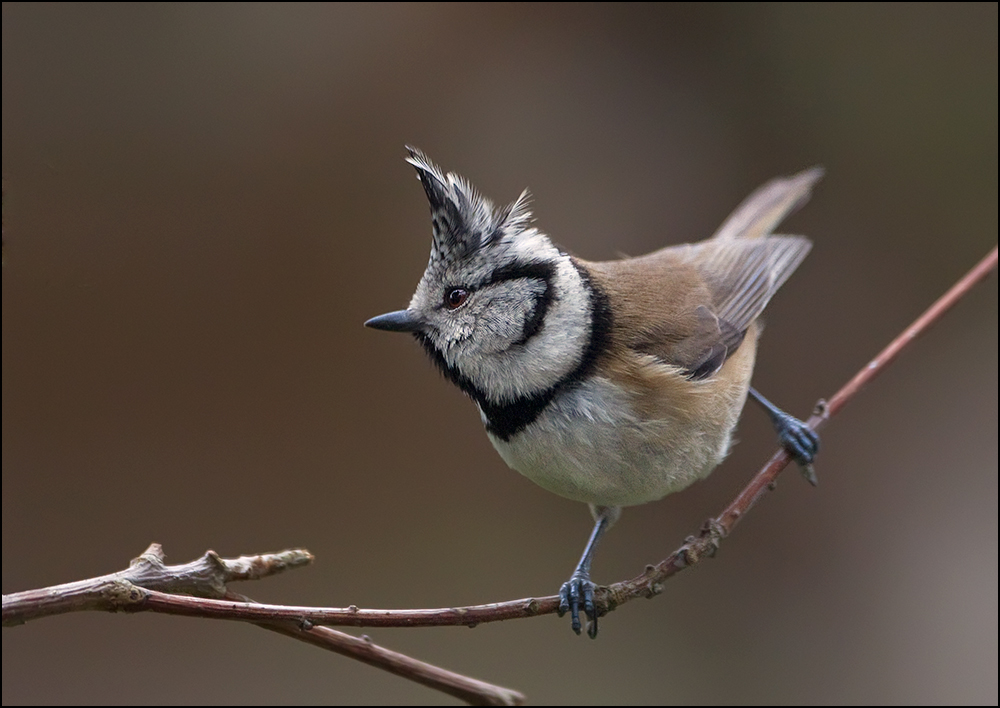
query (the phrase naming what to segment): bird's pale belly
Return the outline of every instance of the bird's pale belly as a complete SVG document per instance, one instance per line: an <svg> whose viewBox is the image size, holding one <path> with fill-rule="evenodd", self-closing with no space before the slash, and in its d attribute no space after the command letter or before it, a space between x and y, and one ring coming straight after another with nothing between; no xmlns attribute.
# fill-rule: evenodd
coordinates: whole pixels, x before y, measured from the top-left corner
<svg viewBox="0 0 1000 708"><path fill-rule="evenodd" d="M728 451L739 408L722 424L708 424L703 418L677 415L652 420L639 417L619 388L606 379L595 377L559 395L530 426L506 442L490 435L491 442L508 465L544 488L569 499L605 506L628 506L653 501L680 490L705 477L722 461Z"/></svg>

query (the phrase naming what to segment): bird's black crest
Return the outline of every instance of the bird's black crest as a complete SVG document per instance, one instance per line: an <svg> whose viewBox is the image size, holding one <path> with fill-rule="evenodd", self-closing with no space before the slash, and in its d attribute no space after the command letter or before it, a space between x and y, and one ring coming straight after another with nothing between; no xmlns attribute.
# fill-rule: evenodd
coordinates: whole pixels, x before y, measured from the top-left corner
<svg viewBox="0 0 1000 708"><path fill-rule="evenodd" d="M416 170L431 207L433 238L432 243L431 260L449 262L466 257L472 253L501 239L504 235L522 230L530 224L529 195L525 190L516 201L504 208L496 209L491 201L482 196L471 183L455 173L445 173L418 149L407 146L409 156L407 160Z"/></svg>

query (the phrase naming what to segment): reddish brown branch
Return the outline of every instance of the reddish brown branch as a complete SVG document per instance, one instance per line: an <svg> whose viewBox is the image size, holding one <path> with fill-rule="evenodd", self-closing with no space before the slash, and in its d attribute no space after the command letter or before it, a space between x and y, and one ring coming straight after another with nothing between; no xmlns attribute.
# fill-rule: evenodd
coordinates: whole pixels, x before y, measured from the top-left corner
<svg viewBox="0 0 1000 708"><path fill-rule="evenodd" d="M551 596L464 607L410 610L302 607L241 602L232 596L227 601L182 596L147 588L132 587L124 603L116 604L115 609L130 611L154 611L171 614L239 620L261 623L309 621L316 624L367 627L403 627L459 625L472 626L482 623L550 614L557 610L558 597ZM775 454L722 513L706 523L699 536L689 538L681 548L637 577L601 588L597 600L603 613L637 597L648 597L658 593L665 579L713 554L718 544L771 486L789 461L788 455L782 450ZM873 378L896 359L898 355L997 266L997 253L995 249L860 371L827 402L821 402L807 424L817 430L837 413ZM4 624L8 622L6 597L4 603Z"/></svg>
<svg viewBox="0 0 1000 708"><path fill-rule="evenodd" d="M170 568L162 565L162 553L155 544L126 571L86 581L3 597L3 626L21 623L34 618L78 610L149 611L201 617L247 621L383 668L469 702L499 705L524 702L521 694L458 675L376 646L369 641L312 624L359 626L406 627L478 624L556 612L559 598L552 596L466 607L412 610L386 610L301 607L259 604L229 591L221 598L226 580L257 577L312 560L307 552L299 551L277 563L278 554L225 561L211 552L194 563ZM638 576L600 589L597 599L601 614L635 598L659 594L663 580L713 554L719 543L766 492L790 460L783 450L777 452L721 514L707 522L698 537L689 537L682 547ZM997 267L997 247L860 371L827 402L821 401L807 425L816 430L822 427L920 335ZM173 593L191 592L192 585L201 589L196 598ZM177 575L168 581L161 577L164 573Z"/></svg>
<svg viewBox="0 0 1000 708"><path fill-rule="evenodd" d="M955 305L976 285L996 270L998 262L998 247L995 248L897 337L865 367L860 371L828 401L827 406L830 418L836 414L872 379L897 358L903 350Z"/></svg>

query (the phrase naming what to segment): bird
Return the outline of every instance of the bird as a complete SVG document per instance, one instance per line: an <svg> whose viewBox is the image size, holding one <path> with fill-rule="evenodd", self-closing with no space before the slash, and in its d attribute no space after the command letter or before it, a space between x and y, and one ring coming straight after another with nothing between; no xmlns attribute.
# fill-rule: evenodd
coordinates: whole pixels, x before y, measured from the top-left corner
<svg viewBox="0 0 1000 708"><path fill-rule="evenodd" d="M581 633L580 609L588 620L587 635L597 637L596 585L590 575L595 548L626 507L658 500L708 476L729 452L738 418L749 395L769 414L780 442L815 484L812 463L820 442L816 433L750 387L763 311L773 295L809 253L812 242L803 236L772 234L783 218L806 201L824 172L819 166L769 181L746 198L711 237L701 242L668 246L642 256L599 262L583 260L559 247L535 225L527 189L508 206L497 207L462 176L442 170L420 150L407 146L407 162L414 167L430 204L432 231L430 259L407 308L366 320L367 328L413 334L445 377L475 401L489 440L506 464L548 491L590 505L595 524L578 565L560 589L559 616L570 613L573 632Z"/></svg>

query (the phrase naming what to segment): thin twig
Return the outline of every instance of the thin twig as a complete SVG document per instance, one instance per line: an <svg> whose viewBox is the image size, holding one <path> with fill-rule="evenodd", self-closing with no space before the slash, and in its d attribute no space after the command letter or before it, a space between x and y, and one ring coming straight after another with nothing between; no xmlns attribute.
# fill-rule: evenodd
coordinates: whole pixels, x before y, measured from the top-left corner
<svg viewBox="0 0 1000 708"><path fill-rule="evenodd" d="M363 662L450 695L472 705L509 706L525 704L526 697L519 692L455 673L374 644L367 636L357 637L328 627L310 626L308 622L256 622L258 626ZM231 592L227 597L245 602L253 602L248 598Z"/></svg>
<svg viewBox="0 0 1000 708"><path fill-rule="evenodd" d="M997 268L998 248L994 249L888 345L833 396L827 401L820 401L813 416L806 423L813 431L824 427L830 418L839 413L860 391L867 384L887 367L920 335L936 322L974 287ZM779 450L731 504L714 521L725 534L729 533L739 520L769 488L791 459L784 450Z"/></svg>

